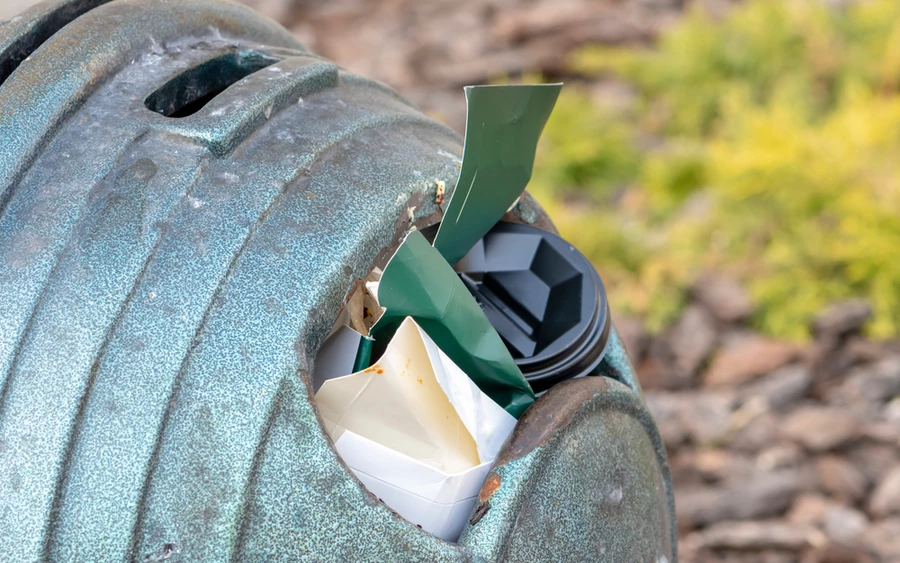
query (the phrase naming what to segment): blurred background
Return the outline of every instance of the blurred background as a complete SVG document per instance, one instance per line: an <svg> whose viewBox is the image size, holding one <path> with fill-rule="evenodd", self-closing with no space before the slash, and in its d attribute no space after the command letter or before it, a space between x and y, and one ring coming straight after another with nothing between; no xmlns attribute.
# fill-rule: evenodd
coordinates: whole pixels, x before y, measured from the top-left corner
<svg viewBox="0 0 900 563"><path fill-rule="evenodd" d="M567 85L543 136L530 190L549 211L563 234L592 259L607 285L617 326L625 339L668 449L676 490L682 562L900 562L900 125L900 1L879 0L245 0L295 32L308 46L352 71L390 84L434 117L463 132L465 115L464 84L561 80ZM2 0L0 18L10 17L30 0Z"/></svg>

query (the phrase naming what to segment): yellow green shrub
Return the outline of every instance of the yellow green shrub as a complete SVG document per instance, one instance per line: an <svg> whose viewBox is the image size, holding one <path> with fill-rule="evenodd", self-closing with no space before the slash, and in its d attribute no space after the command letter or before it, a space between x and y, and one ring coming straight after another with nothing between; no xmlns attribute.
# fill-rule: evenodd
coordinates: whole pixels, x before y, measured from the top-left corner
<svg viewBox="0 0 900 563"><path fill-rule="evenodd" d="M748 0L720 21L695 10L662 36L654 49L585 49L572 60L573 69L588 76L619 76L635 90L633 109L610 109L588 92L570 89L561 99L544 135L531 189L554 212L563 233L589 255L603 275L616 308L645 317L652 328L661 328L678 312L691 279L704 270L728 271L744 282L758 305L757 326L769 334L803 339L811 316L832 301L852 296L867 297L876 312L868 330L880 338L900 335L900 261L895 260L900 236L900 1L870 0L835 9L813 0Z"/></svg>

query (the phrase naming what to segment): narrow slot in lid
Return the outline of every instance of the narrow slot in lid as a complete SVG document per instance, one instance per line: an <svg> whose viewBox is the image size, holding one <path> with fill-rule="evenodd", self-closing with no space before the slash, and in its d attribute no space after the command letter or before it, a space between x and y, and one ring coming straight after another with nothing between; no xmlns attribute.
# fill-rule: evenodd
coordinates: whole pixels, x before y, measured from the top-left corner
<svg viewBox="0 0 900 563"><path fill-rule="evenodd" d="M197 113L213 99L232 85L252 74L281 61L283 59L253 51L237 51L219 56L186 70L168 81L145 100L145 107L164 116L172 118L183 118Z"/></svg>

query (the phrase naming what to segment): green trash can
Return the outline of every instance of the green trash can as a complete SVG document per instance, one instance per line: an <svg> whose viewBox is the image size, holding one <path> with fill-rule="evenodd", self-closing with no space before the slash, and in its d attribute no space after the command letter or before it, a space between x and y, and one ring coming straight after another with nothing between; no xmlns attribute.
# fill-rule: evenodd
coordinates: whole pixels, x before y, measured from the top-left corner
<svg viewBox="0 0 900 563"><path fill-rule="evenodd" d="M355 282L389 257L408 231L441 221L434 194L438 181L453 189L462 140L380 83L354 76L309 51L278 25L237 4L210 0L49 0L0 26L0 549L4 561L676 561L676 537L671 486L664 450L616 331L594 375L555 385L526 412L497 460L458 542L441 541L399 517L366 490L338 458L318 418L309 379L312 360ZM526 197L506 219L553 229L540 207Z"/></svg>

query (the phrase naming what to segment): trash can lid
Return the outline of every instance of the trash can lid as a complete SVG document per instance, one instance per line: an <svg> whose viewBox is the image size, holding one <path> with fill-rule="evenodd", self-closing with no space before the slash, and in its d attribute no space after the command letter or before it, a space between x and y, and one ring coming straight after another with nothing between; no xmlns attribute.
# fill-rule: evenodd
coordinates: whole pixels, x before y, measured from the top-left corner
<svg viewBox="0 0 900 563"><path fill-rule="evenodd" d="M506 344L518 365L536 392L545 390L557 382L587 374L599 364L608 341L610 322L606 295L601 279L587 258L564 239L541 229L527 225L500 222L454 267L458 272Z"/></svg>

